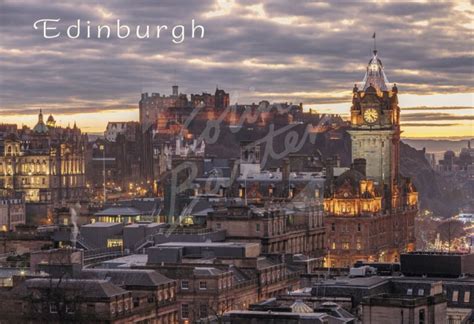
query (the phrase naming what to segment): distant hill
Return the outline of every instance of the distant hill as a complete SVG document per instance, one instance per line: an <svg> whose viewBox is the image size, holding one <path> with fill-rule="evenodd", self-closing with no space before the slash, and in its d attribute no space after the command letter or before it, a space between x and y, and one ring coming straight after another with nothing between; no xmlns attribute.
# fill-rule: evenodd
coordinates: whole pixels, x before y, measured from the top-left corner
<svg viewBox="0 0 474 324"><path fill-rule="evenodd" d="M467 147L468 139L460 140L445 140L417 139L403 139L403 143L404 142L409 145L418 150L426 149L426 152L438 154L441 154L448 150L451 150L458 154L462 148ZM474 145L474 141L472 144Z"/></svg>
<svg viewBox="0 0 474 324"><path fill-rule="evenodd" d="M453 149L457 146L459 150L467 145L465 141L403 140L400 149L400 168L402 175L411 177L420 194L420 209L429 209L439 216L448 217L457 213L460 207L466 203L465 193L453 182L443 177L431 168L422 151L423 143L428 144L432 143L432 147L440 150ZM337 129L319 135L313 145L307 140L299 151L294 153L315 154L318 150L324 158L336 155L340 156L341 166L349 166L351 159L351 144L350 137L344 128ZM216 143L208 145L206 149L208 154L224 158L239 157L240 141L254 141L265 136L269 130L263 129L244 129L234 133L223 127ZM273 138L273 147L276 152L282 152L284 148L284 134ZM264 167L276 168L280 166L282 160L270 158ZM303 137L304 125L291 129L299 133L299 138ZM266 148L262 147L262 155Z"/></svg>
<svg viewBox="0 0 474 324"><path fill-rule="evenodd" d="M405 140L403 140L400 147L400 154L401 158L400 165L400 171L404 176L408 176L412 178L419 192L420 204L421 209L431 209L437 216L448 217L452 216L459 212L459 208L469 201L465 192L462 191L453 179L442 177L440 174L433 170L425 158L423 151L416 149L405 143Z"/></svg>

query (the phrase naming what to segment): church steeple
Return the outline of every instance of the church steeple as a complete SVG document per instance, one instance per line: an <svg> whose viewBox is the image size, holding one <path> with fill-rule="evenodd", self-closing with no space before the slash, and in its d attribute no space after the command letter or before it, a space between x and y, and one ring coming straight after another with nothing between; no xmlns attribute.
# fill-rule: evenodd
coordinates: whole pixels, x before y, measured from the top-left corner
<svg viewBox="0 0 474 324"><path fill-rule="evenodd" d="M40 110L38 117L38 123L43 123L43 115L41 107Z"/></svg>

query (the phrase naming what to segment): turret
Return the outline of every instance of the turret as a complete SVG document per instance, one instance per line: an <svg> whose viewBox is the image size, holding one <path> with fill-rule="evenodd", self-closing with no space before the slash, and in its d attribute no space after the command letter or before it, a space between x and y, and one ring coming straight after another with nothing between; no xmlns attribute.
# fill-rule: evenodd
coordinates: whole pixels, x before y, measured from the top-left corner
<svg viewBox="0 0 474 324"><path fill-rule="evenodd" d="M177 97L179 93L178 91L179 89L178 90L178 85L173 85L172 88L172 95L176 97Z"/></svg>

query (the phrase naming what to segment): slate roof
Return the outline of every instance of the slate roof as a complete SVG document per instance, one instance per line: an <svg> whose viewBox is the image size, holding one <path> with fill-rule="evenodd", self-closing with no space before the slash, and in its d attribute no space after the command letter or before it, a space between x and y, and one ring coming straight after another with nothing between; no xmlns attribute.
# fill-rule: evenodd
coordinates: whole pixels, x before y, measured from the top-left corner
<svg viewBox="0 0 474 324"><path fill-rule="evenodd" d="M136 198L138 199L124 200L105 205L108 207L103 211L113 208L130 208L133 210L138 210L141 215L150 215L157 212L160 208L161 204L161 200L156 198ZM104 216L109 216L108 214Z"/></svg>
<svg viewBox="0 0 474 324"><path fill-rule="evenodd" d="M257 261L257 268L260 269L268 268L283 263L278 260L275 260L269 257L260 257Z"/></svg>
<svg viewBox="0 0 474 324"><path fill-rule="evenodd" d="M111 207L104 210L98 212L93 215L98 216L138 216L143 214L141 211L135 208L131 207Z"/></svg>
<svg viewBox="0 0 474 324"><path fill-rule="evenodd" d="M23 284L23 289L29 290L30 289L48 289L52 287L56 287L59 283L60 288L70 290L78 290L83 298L110 298L129 293L127 291L106 280L76 279L63 279L60 283L60 279L40 278L26 280Z"/></svg>
<svg viewBox="0 0 474 324"><path fill-rule="evenodd" d="M216 276L220 275L224 273L225 272L221 270L213 267L197 267L193 269L193 274L197 276Z"/></svg>
<svg viewBox="0 0 474 324"><path fill-rule="evenodd" d="M241 270L233 265L229 265L229 270L233 273L234 281L238 283L244 282L253 279Z"/></svg>
<svg viewBox="0 0 474 324"><path fill-rule="evenodd" d="M131 269L127 270L105 269L89 269L91 270L86 270L81 273L81 276L84 276L88 278L94 278L105 280L110 279L110 281L116 285L121 286L133 286L154 287L158 287L164 284L170 283L175 281L167 277L154 270L147 270Z"/></svg>

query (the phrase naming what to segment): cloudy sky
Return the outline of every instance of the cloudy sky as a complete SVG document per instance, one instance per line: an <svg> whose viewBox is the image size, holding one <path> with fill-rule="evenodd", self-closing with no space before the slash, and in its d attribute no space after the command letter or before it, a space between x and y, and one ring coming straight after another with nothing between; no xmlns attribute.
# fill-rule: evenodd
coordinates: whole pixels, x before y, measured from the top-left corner
<svg viewBox="0 0 474 324"><path fill-rule="evenodd" d="M141 92L170 93L172 84L177 83L184 94L215 90L216 85L231 93L231 103L251 103L266 99L273 102L301 102L322 112L347 114L350 107L350 97L353 84L361 81L373 46L372 33L377 33L377 47L390 82L396 82L399 87L405 137L439 137L474 136L473 117L474 86L473 73L473 28L474 10L469 1L429 2L397 1L338 1L324 2L273 0L258 2L254 0L210 0L188 1L181 0L81 1L0 0L0 122L34 125L38 108L43 108L45 114L53 113L62 126L77 121L79 127L88 132L102 132L108 120L136 120L138 116L138 102ZM160 39L117 38L112 30L111 39L97 39L94 35L97 24L115 26L117 19L131 27L134 34L136 25L149 26L153 32L157 25L168 25L169 31L162 31ZM62 19L56 26L63 35L53 39L43 39L43 31L32 28L36 19ZM186 37L182 43L174 44L169 30L178 23L186 25ZM77 18L83 23L82 35L77 39L70 39L65 34L66 26L76 23ZM192 19L205 27L205 39L190 39ZM92 39L85 38L85 21L92 25Z"/></svg>

